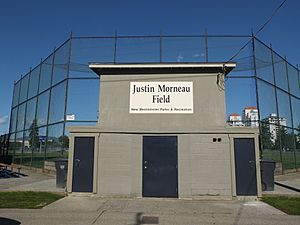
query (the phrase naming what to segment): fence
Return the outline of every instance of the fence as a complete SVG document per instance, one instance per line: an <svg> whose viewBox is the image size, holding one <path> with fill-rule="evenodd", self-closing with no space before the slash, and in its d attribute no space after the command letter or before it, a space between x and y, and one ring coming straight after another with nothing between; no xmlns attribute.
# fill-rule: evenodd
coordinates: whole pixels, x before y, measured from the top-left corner
<svg viewBox="0 0 300 225"><path fill-rule="evenodd" d="M71 37L66 41L37 66L15 83L10 123L9 154L14 155L14 162L42 168L44 160L53 160L67 155L68 145L68 133L66 127L70 125L95 125L98 119L98 107L99 77L88 68L90 62L107 63L167 63L212 62L226 62L230 60L236 62L238 66L226 77L226 105L227 117L223 122L233 126L259 126L261 133L261 153L263 158L270 158L282 163L284 170L294 170L300 167L300 82L298 66L290 65L288 61L258 39L248 35L204 35L164 36L122 36L100 37Z"/></svg>

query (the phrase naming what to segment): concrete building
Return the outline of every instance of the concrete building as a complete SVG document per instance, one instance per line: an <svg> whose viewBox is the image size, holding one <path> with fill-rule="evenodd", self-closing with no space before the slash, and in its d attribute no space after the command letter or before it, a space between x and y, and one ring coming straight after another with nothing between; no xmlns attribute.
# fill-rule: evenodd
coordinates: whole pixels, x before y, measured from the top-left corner
<svg viewBox="0 0 300 225"><path fill-rule="evenodd" d="M261 196L258 138L258 129L246 127L226 127L225 118L225 91L220 87L225 75L235 67L235 63L167 63L165 64L91 64L90 68L100 76L100 83L99 118L97 126L87 126L83 127L75 126L68 127L70 134L70 146L67 189L68 193L88 193L103 196L145 197L200 198L223 198L230 199L235 196Z"/></svg>

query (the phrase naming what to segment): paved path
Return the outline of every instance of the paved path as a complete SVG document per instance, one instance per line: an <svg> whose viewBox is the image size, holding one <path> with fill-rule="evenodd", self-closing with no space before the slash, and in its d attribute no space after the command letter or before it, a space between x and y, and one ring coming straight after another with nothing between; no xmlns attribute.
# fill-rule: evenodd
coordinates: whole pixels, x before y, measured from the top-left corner
<svg viewBox="0 0 300 225"><path fill-rule="evenodd" d="M58 188L56 188L56 181L55 176L46 174L39 173L29 170L22 169L21 173L23 173L29 176L18 178L10 178L0 179L0 191L40 191L59 192L64 192L64 189Z"/></svg>
<svg viewBox="0 0 300 225"><path fill-rule="evenodd" d="M120 225L132 225L153 224L158 220L159 224L174 225L216 225L220 224L225 225L265 225L269 224L274 225L293 225L300 224L300 216L289 216L274 208L262 202L256 201L202 201L170 199L114 199L94 197L77 197L69 196L41 209L0 209L0 224L5 225L5 221L8 219L19 221L21 223L8 223L12 225L22 224L23 225L84 225L103 224ZM0 191L25 190L60 192L64 192L64 189L59 189L55 187L55 180L54 176L36 173L31 171L21 171L29 175L28 177L20 178L0 179ZM300 185L300 173L276 177L276 181L284 182L295 185ZM295 195L297 193L275 185L275 190L272 194L286 194ZM144 219L148 219L148 224Z"/></svg>
<svg viewBox="0 0 300 225"><path fill-rule="evenodd" d="M293 173L277 176L275 177L275 181L281 184L286 185L293 188L300 190L300 172L295 172L297 173Z"/></svg>
<svg viewBox="0 0 300 225"><path fill-rule="evenodd" d="M154 199L114 199L91 197L66 197L42 209L35 210L5 209L0 209L0 217L3 217L19 221L23 225L91 225L96 224L119 225L130 225L153 224L157 219L159 224L172 225L216 225L220 224L225 225L254 225L264 225L268 224L275 225L291 225L300 224L300 216L289 216L274 208L264 203L257 201L206 201L184 200ZM148 219L148 223L144 223L143 220Z"/></svg>

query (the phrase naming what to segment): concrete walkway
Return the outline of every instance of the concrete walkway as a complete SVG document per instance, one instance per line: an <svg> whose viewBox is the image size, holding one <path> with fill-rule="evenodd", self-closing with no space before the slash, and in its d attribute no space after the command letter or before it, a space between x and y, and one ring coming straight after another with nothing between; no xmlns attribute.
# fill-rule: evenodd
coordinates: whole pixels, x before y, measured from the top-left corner
<svg viewBox="0 0 300 225"><path fill-rule="evenodd" d="M274 181L275 179L274 191L265 191L264 190L263 195L270 195L293 196L299 196L300 198L300 192L296 190L300 190L300 172L295 172L297 173L293 173L275 176Z"/></svg>
<svg viewBox="0 0 300 225"><path fill-rule="evenodd" d="M56 188L56 181L55 176L46 174L38 173L31 170L28 170L22 169L22 173L27 175L29 176L18 178L10 178L0 179L0 191L39 191L60 192L64 192L65 190L66 189Z"/></svg>
<svg viewBox="0 0 300 225"><path fill-rule="evenodd" d="M63 192L66 190L61 188L56 188L56 183L55 176L53 175L39 173L29 170L22 169L22 173L29 175L26 177L18 178L0 179L0 191L40 191L59 192ZM300 172L295 173L277 176L275 177L275 181L286 185L300 189ZM300 195L300 193L280 186L275 184L275 190L270 192L264 192L264 194L272 195Z"/></svg>
<svg viewBox="0 0 300 225"><path fill-rule="evenodd" d="M119 225L163 224L170 225L196 225L200 224L207 225L216 225L220 224L225 225L241 225L245 224L266 225L266 224L291 225L300 224L300 216L289 216L274 208L262 202L256 201L205 201L183 200L157 199L114 199L91 197L66 197L42 209L36 210L0 209L0 216L18 221L23 225L57 225L91 225L96 224Z"/></svg>
<svg viewBox="0 0 300 225"><path fill-rule="evenodd" d="M196 225L200 224L207 225L220 224L227 225L251 225L249 224L264 225L268 224L277 225L291 225L300 224L300 216L289 216L278 210L260 201L204 201L169 199L147 199L149 198L137 199L103 198L95 197L79 197L69 196L41 209L0 209L0 224L5 225L8 219L15 220L15 223L7 223L11 225L18 224L27 225L53 225L57 224L62 225L84 225L88 224L135 225L149 224L184 225ZM55 188L55 178L56 177L25 170L21 172L29 175L28 177L4 179L0 179L0 191L26 190L39 191L64 192L64 189ZM277 176L276 181L299 187L300 183L300 173ZM296 195L300 193L275 185L275 191L269 193L279 195Z"/></svg>
<svg viewBox="0 0 300 225"><path fill-rule="evenodd" d="M300 192L300 172L295 172L297 173L293 173L277 176L275 178L275 182L284 186L286 186L296 190L299 190Z"/></svg>

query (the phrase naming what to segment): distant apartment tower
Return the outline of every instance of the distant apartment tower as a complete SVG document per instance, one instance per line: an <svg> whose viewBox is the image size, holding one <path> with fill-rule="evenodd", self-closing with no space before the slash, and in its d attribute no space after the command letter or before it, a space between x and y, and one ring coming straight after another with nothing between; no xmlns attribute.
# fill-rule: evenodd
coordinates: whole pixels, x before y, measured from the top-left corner
<svg viewBox="0 0 300 225"><path fill-rule="evenodd" d="M249 107L245 107L245 109L243 111L243 121L245 125L246 126L257 127L259 126L258 109L256 107L250 106Z"/></svg>
<svg viewBox="0 0 300 225"><path fill-rule="evenodd" d="M229 125L232 126L244 126L243 121L242 123L242 118L240 114L233 113L229 115Z"/></svg>
<svg viewBox="0 0 300 225"><path fill-rule="evenodd" d="M269 131L271 135L271 140L274 144L277 138L277 135L280 124L282 126L286 126L286 118L282 117L278 117L276 113L273 113L269 115L270 116L266 118L262 120L262 121L267 123L269 127Z"/></svg>

